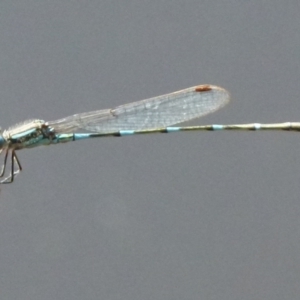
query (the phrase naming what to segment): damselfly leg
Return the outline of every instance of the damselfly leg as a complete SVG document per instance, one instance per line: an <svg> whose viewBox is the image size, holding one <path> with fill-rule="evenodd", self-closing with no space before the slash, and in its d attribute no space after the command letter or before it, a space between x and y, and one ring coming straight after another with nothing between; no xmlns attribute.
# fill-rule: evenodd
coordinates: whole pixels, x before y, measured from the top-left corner
<svg viewBox="0 0 300 300"><path fill-rule="evenodd" d="M14 177L22 170L22 167L14 149L6 149L4 160L1 171L0 176L0 178L4 176L5 174L5 172L9 151L11 151L11 168L10 175L5 178L2 180L0 182L2 184L12 183L14 181ZM3 150L1 150L0 155L2 151Z"/></svg>

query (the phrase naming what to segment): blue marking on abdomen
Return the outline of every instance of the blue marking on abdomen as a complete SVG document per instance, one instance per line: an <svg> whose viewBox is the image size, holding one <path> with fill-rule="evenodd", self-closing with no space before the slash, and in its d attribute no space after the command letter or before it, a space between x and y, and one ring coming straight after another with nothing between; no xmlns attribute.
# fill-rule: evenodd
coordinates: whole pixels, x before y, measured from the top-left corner
<svg viewBox="0 0 300 300"><path fill-rule="evenodd" d="M133 130L120 130L119 132L120 136L132 135L136 132Z"/></svg>
<svg viewBox="0 0 300 300"><path fill-rule="evenodd" d="M91 134L89 133L74 133L74 140L86 139L91 137Z"/></svg>
<svg viewBox="0 0 300 300"><path fill-rule="evenodd" d="M215 130L222 130L225 128L223 127L225 126L221 125L214 124L213 126L212 124L212 129Z"/></svg>
<svg viewBox="0 0 300 300"><path fill-rule="evenodd" d="M168 133L175 132L176 132L180 131L181 127L167 127L166 130Z"/></svg>

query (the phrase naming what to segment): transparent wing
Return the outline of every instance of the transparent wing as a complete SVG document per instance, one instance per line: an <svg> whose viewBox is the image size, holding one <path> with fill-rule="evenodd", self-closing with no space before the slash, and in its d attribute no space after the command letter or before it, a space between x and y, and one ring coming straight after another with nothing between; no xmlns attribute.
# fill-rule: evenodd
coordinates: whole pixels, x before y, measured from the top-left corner
<svg viewBox="0 0 300 300"><path fill-rule="evenodd" d="M213 112L228 103L229 99L229 93L224 89L216 86L208 85L200 85L175 92L136 102L130 103L111 109L100 110L77 114L59 120L47 122L58 133L65 133L77 131L79 129L102 133L114 132L121 130L138 130L160 128L184 122Z"/></svg>

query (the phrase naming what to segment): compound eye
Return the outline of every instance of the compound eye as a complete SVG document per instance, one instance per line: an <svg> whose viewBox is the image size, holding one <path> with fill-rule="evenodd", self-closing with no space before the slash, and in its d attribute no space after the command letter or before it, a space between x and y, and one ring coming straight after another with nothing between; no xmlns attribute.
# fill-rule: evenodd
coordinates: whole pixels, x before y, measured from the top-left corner
<svg viewBox="0 0 300 300"><path fill-rule="evenodd" d="M2 135L0 135L0 149L2 149L6 143L6 141Z"/></svg>

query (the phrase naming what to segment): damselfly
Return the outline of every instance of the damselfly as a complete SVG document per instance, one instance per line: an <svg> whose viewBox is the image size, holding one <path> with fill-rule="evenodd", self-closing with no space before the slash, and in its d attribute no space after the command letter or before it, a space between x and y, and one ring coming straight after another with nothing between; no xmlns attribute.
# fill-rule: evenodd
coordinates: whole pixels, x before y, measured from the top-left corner
<svg viewBox="0 0 300 300"><path fill-rule="evenodd" d="M32 148L37 146L55 144L91 138L115 136L116 137L138 134L161 133L167 133L183 131L220 130L279 130L300 131L300 123L257 124L259 123L247 124L223 125L208 125L177 127L167 127L169 126L191 120L213 112L227 104L229 100L229 94L225 89L211 85L200 85L175 92L140 101L122 105L112 109L100 110L77 114L62 119L47 122L37 119L29 120L5 130L0 137L0 153L4 151L4 161L0 175L0 177L4 177L8 157L10 153L11 166L10 175L1 180L0 183L13 183L14 177L23 169L16 154L16 150L27 148ZM80 129L88 132L79 132Z"/></svg>

